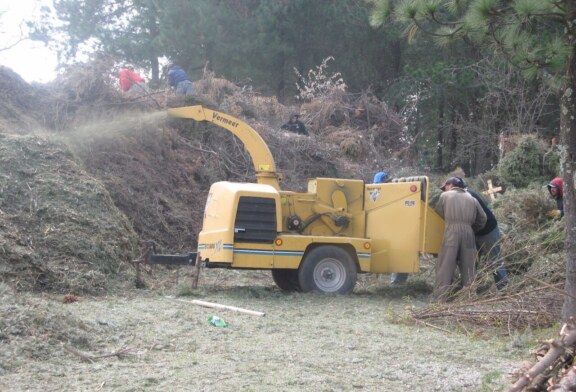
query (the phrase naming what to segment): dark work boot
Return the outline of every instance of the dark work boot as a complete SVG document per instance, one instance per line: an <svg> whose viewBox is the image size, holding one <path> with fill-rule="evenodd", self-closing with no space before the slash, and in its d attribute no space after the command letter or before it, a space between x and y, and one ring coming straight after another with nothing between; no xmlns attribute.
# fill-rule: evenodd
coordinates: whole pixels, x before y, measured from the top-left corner
<svg viewBox="0 0 576 392"><path fill-rule="evenodd" d="M495 271L493 275L494 277L494 281L498 290L500 290L507 286L509 282L509 281L506 269L504 267L500 267Z"/></svg>

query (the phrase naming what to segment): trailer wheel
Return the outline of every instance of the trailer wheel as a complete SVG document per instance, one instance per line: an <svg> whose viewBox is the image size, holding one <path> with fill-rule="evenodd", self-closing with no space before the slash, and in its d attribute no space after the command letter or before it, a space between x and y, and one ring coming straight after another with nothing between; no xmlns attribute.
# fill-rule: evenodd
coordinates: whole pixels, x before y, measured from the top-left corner
<svg viewBox="0 0 576 392"><path fill-rule="evenodd" d="M275 283L281 290L288 291L300 291L300 285L298 279L298 270L292 269L272 269L272 277Z"/></svg>
<svg viewBox="0 0 576 392"><path fill-rule="evenodd" d="M351 292L355 285L357 277L357 270L354 262L350 254L340 247L332 245L326 245L315 248L307 254L300 267L298 276L301 288L303 292L315 291L325 293L334 293L345 294Z"/></svg>

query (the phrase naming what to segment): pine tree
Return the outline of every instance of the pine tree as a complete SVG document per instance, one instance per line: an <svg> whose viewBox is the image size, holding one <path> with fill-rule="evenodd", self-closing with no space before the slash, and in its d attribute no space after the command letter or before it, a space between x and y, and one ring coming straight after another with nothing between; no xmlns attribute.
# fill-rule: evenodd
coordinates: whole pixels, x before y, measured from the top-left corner
<svg viewBox="0 0 576 392"><path fill-rule="evenodd" d="M112 0L84 0L80 2L75 0L55 0L54 5L58 18L63 22L63 26L53 27L52 35L58 36L65 32L68 38L61 49L63 56L73 58L82 49L82 45L89 43L89 51L98 50L141 66L149 66L152 71L152 79L156 82L159 78L159 70L158 57L162 54L161 44L158 40L159 30L158 12L155 0L134 0L130 1Z"/></svg>

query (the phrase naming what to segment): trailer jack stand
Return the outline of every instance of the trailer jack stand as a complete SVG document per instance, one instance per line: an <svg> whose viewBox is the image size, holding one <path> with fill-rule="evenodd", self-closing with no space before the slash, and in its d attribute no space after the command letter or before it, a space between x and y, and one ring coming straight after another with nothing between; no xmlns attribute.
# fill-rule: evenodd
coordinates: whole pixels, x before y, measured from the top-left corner
<svg viewBox="0 0 576 392"><path fill-rule="evenodd" d="M198 285L198 282L202 263L201 258L199 252L196 257L194 268L192 272L192 286L191 284L192 289L196 289Z"/></svg>

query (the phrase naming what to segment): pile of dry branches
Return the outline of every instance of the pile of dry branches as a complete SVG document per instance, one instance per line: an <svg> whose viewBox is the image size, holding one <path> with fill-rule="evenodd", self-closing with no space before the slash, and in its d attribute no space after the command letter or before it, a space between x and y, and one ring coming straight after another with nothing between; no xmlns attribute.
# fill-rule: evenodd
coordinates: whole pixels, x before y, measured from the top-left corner
<svg viewBox="0 0 576 392"><path fill-rule="evenodd" d="M390 108L387 104L376 97L369 91L358 94L350 94L340 91L335 91L328 96L316 98L302 105L303 119L307 125L311 134L338 147L342 155L352 162L358 163L375 172L384 169L390 172L397 172L401 166L413 164L409 151L412 141L406 138L405 131L401 114Z"/></svg>
<svg viewBox="0 0 576 392"><path fill-rule="evenodd" d="M576 390L576 366L574 366L576 347L576 322L572 317L570 320L562 326L559 334L559 338L542 342L542 345L534 352L535 358L534 363L528 363L521 369L513 374L518 378L508 392L565 391L572 391Z"/></svg>
<svg viewBox="0 0 576 392"><path fill-rule="evenodd" d="M462 290L452 302L444 303L434 303L422 308L411 311L410 318L416 322L451 333L446 326L453 328L456 324L462 330L475 335L482 335L487 327L495 327L499 330L506 331L511 337L515 331L538 328L549 327L557 321L562 304L562 296L557 293L562 291L556 286L544 285L518 292L505 291L491 295L479 296L473 288Z"/></svg>
<svg viewBox="0 0 576 392"><path fill-rule="evenodd" d="M460 281L456 279L450 291L451 295L446 303L432 303L420 309L411 310L408 316L410 320L438 329L453 331L453 326L459 326L461 331L481 336L488 327L494 332L512 336L518 331L550 327L558 321L563 303L566 294L563 289L565 278L564 259L562 249L550 244L562 241L563 226L555 222L539 231L516 232L517 228L510 228L503 234L501 245L509 283L499 291L494 283L494 270L484 260L480 260L475 280L469 287L461 288ZM423 270L434 271L434 259L423 259L421 262ZM426 281L433 282L435 276L428 276ZM551 239L546 242L541 236ZM519 257L527 253L530 257Z"/></svg>

